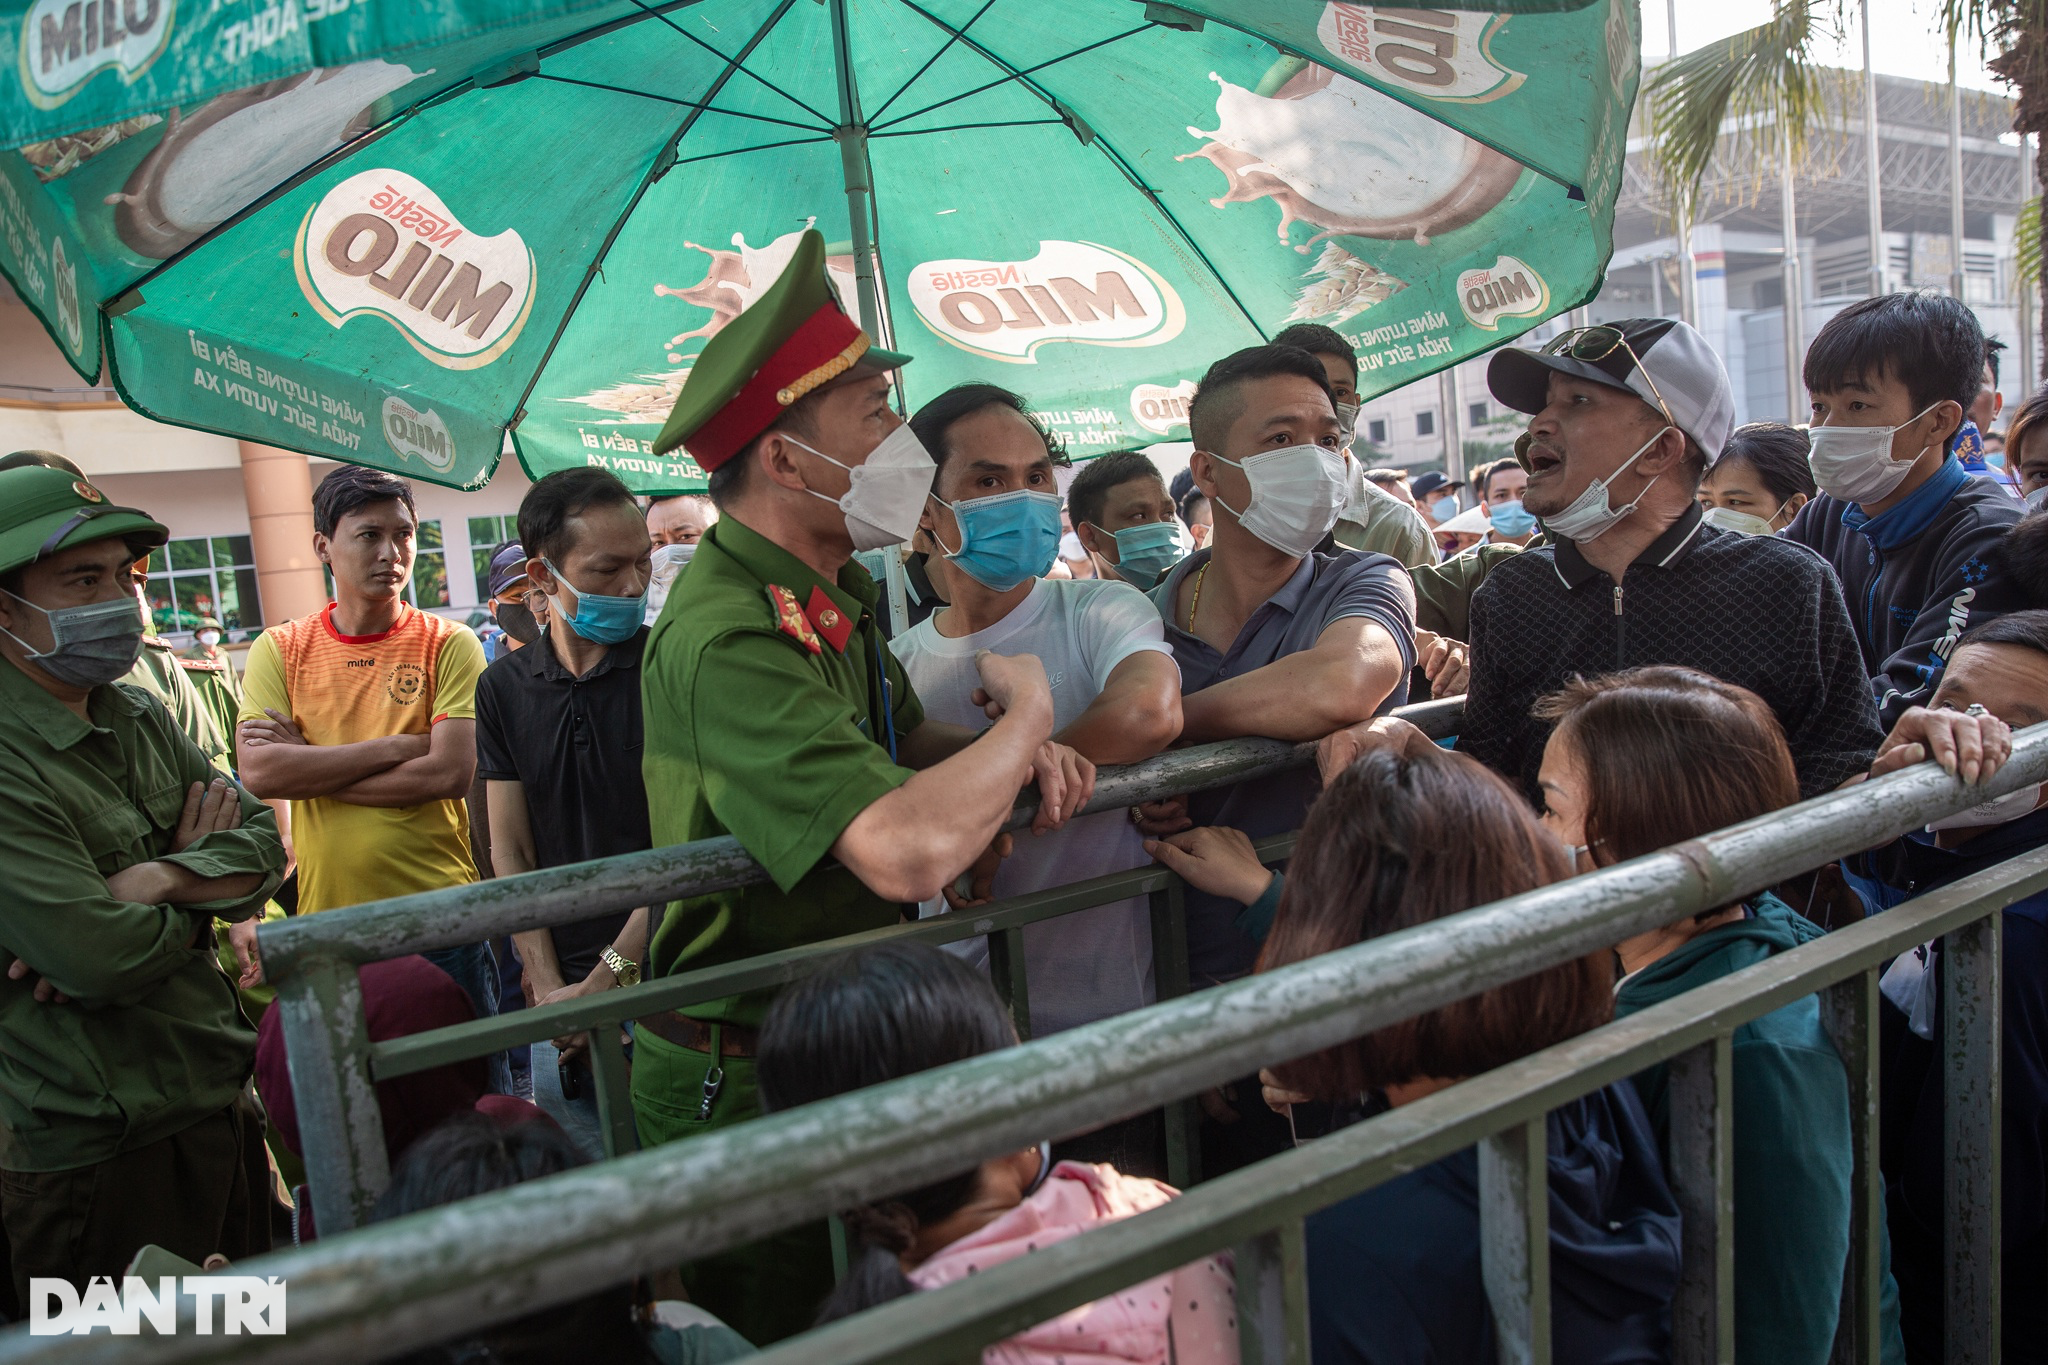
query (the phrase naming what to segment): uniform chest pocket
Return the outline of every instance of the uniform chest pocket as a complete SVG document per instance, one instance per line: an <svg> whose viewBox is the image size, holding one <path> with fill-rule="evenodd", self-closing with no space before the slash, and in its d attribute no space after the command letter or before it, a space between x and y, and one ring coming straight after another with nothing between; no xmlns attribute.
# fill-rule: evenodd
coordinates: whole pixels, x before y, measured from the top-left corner
<svg viewBox="0 0 2048 1365"><path fill-rule="evenodd" d="M94 793L101 798L91 813L80 818L77 826L82 843L100 871L108 874L132 863L138 850L144 858L154 855L162 832L175 830L181 816L187 788L174 771L144 745L131 754L134 763L127 792L111 781Z"/></svg>

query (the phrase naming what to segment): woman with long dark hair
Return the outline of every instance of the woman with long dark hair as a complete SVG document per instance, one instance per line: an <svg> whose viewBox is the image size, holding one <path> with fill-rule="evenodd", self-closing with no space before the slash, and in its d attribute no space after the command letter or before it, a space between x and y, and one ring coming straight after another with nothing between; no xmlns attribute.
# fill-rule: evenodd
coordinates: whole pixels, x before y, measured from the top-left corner
<svg viewBox="0 0 2048 1365"><path fill-rule="evenodd" d="M1545 822L1586 871L1625 861L1797 803L1800 794L1792 759L1776 716L1756 694L1690 668L1650 667L1572 683L1538 703L1537 716L1555 723L1539 771ZM1738 1361L1817 1365L1830 1359L1848 1248L1853 1157L1846 1072L1821 1020L1818 998L1810 995L1735 1030L1733 1037L1735 1272L1735 1357ZM1617 946L1616 1016L1626 1016L1822 936L1823 931L1767 892L1626 939ZM1634 1078L1663 1142L1669 1144L1668 1068L1659 1065ZM1895 1291L1886 1270L1886 1360L1900 1360Z"/></svg>
<svg viewBox="0 0 2048 1365"><path fill-rule="evenodd" d="M854 953L783 991L769 1011L760 1036L757 1071L765 1110L780 1111L1008 1047L1018 1042L1009 1016L984 975L947 953L923 944L886 944ZM1157 1181L1122 1175L1111 1166L1049 1161L1049 1144L1040 1143L914 1190L848 1211L844 1218L853 1243L849 1271L818 1313L821 1324L920 1290L934 1289L1096 1227L1164 1204L1178 1193ZM1209 1257L1074 1310L986 1349L985 1365L1052 1365L1055 1360L1178 1362L1182 1365L1235 1365L1239 1358L1232 1277L1225 1258Z"/></svg>
<svg viewBox="0 0 2048 1365"><path fill-rule="evenodd" d="M1337 773L1308 816L1258 968L1264 971L1433 921L1564 878L1571 871L1563 851L1506 783L1473 761L1398 730ZM1310 1217L1307 1227L1311 1325L1317 1365L1490 1365L1496 1354L1493 1323L1482 1283L1476 1153L1468 1148ZM1557 1360L1600 1365L1664 1361L1669 1355L1669 1307L1679 1276L1679 1218L1642 1105L1628 1082L1619 1082L1552 1110L1547 1127L1553 1354ZM1612 974L1607 953L1562 963L1272 1070L1280 1086L1323 1102L1345 1105L1373 1092L1397 1107L1575 1036L1610 1017Z"/></svg>

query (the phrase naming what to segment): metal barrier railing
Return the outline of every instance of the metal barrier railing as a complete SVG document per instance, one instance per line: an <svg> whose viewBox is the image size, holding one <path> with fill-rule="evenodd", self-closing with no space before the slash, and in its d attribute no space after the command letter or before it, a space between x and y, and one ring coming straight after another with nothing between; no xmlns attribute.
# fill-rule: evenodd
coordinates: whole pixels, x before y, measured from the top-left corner
<svg viewBox="0 0 2048 1365"><path fill-rule="evenodd" d="M361 963L464 944L765 880L765 872L729 836L333 910L267 925L258 931L261 954L282 1018L316 1223L323 1233L357 1227L389 1180L388 1163L373 1082L539 1040L589 1032L593 1083L608 1156L637 1149L620 1022L794 981L851 947L906 938L938 944L989 935L992 974L1027 1039L1031 1033L1021 930L1027 925L1142 894L1150 898L1156 996L1164 1001L1188 990L1180 879L1159 866L1139 868L923 921L880 929L650 981L624 989L375 1043L368 1039L355 967ZM1174 793L1201 790L1312 764L1314 747L1253 738L1171 752L1143 763L1101 771L1088 812L1115 809ZM1180 1098L1166 1108L1169 1175L1184 1185L1194 1177L1192 1104ZM1398 714L1438 739L1456 733L1464 701L1456 697L1399 709ZM1291 835L1262 844L1263 856L1278 860L1292 847ZM1020 805L1009 827L1028 824L1035 803Z"/></svg>
<svg viewBox="0 0 2048 1365"><path fill-rule="evenodd" d="M1742 897L1991 797L2048 779L2048 724L2020 732L2010 762L1991 782L1971 788L1925 764L1600 871L1273 971L965 1062L244 1263L238 1272L286 1278L291 1326L282 1338L183 1335L154 1339L0 1337L0 1361L363 1361L568 1300L659 1265L698 1258L1055 1136L1126 1117L1274 1063L1298 1057ZM1855 1201L1837 1360L1878 1360L1877 971L1900 950L1944 934L1947 1334L1950 1365L1992 1365L1999 1357L1999 910L2048 886L2048 849L2026 855L1556 1047L1196 1189L1169 1205L777 1345L763 1365L948 1362L1074 1306L1224 1247L1236 1247L1242 1347L1254 1365L1307 1359L1303 1216L1462 1147L1479 1143L1484 1279L1510 1360L1549 1361L1544 1116L1550 1108L1665 1059L1673 1061L1671 1179L1685 1215L1683 1283L1674 1315L1674 1361L1729 1360L1733 1328L1730 1036L1737 1026L1817 990L1850 1078Z"/></svg>

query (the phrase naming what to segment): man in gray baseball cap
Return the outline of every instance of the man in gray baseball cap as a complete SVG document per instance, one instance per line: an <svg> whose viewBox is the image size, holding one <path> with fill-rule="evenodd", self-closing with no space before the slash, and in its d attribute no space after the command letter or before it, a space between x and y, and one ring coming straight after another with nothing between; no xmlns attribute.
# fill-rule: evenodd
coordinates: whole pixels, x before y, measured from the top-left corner
<svg viewBox="0 0 2048 1365"><path fill-rule="evenodd" d="M1725 367L1701 335L1684 322L1654 317L1570 330L1536 350L1500 350L1489 364L1489 385L1500 402L1532 416L1522 459L1530 473L1523 505L1543 522L1549 541L1501 562L1473 597L1470 630L1472 670L1460 747L1533 793L1547 728L1529 715L1534 702L1575 674L1590 676L1650 665L1686 665L1753 690L1772 706L1785 730L1806 796L1831 788L1866 766L1881 736L1846 605L1833 575L1811 552L1774 537L1743 536L1703 524L1696 489L1733 430L1734 406Z"/></svg>

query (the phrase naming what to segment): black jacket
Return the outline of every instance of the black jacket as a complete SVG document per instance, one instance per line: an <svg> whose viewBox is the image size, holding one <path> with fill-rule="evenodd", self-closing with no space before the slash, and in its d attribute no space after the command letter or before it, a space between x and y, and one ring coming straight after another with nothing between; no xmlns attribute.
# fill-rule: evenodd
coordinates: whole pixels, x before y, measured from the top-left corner
<svg viewBox="0 0 2048 1365"><path fill-rule="evenodd" d="M1806 505L1783 535L1817 551L1834 567L1847 600L1882 722L1889 727L1909 706L1925 704L1935 691L1959 635L1969 627L2020 607L2001 569L1997 546L2026 510L2000 484L1970 475L1952 455L1933 478L1896 506L1875 518L1866 517L1858 506L1821 494Z"/></svg>
<svg viewBox="0 0 2048 1365"><path fill-rule="evenodd" d="M1633 562L1620 585L1588 563L1569 539L1509 557L1495 568L1473 597L1471 624L1472 673L1459 747L1536 796L1536 779L1548 727L1530 716L1532 704L1576 674L1589 677L1647 665L1685 665L1754 691L1770 705L1784 728L1805 797L1830 789L1868 766L1882 737L1853 628L1836 578L1813 552L1773 537L1744 536L1704 524L1696 504Z"/></svg>

